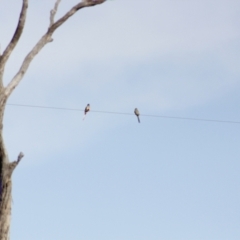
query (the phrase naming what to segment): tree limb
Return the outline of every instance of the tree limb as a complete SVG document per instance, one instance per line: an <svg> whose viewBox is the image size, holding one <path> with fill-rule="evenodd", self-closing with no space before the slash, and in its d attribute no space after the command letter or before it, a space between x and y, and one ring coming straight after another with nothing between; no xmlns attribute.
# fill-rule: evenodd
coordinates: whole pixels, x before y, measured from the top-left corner
<svg viewBox="0 0 240 240"><path fill-rule="evenodd" d="M23 0L22 5L21 13L20 14L17 27L13 36L10 42L6 48L3 53L0 57L0 79L2 83L2 79L5 65L7 61L13 50L17 44L22 34L25 23L27 10L28 6L28 0Z"/></svg>
<svg viewBox="0 0 240 240"><path fill-rule="evenodd" d="M54 22L54 18L56 13L58 9L58 7L60 3L61 0L57 0L55 3L54 7L50 12L50 23L49 27L51 27L52 26Z"/></svg>
<svg viewBox="0 0 240 240"><path fill-rule="evenodd" d="M57 21L50 27L48 31L49 33L53 33L58 27L62 25L65 21L79 10L83 8L97 5L102 3L106 1L107 0L83 0L83 1L74 6L71 10L70 10L61 18Z"/></svg>
<svg viewBox="0 0 240 240"><path fill-rule="evenodd" d="M9 174L11 177L11 175L16 167L24 156L25 155L21 152L20 152L16 161L10 163L9 166Z"/></svg>
<svg viewBox="0 0 240 240"><path fill-rule="evenodd" d="M49 34L45 34L38 42L33 48L27 55L24 60L19 70L5 89L4 94L4 98L7 99L22 79L26 72L30 64L33 59L44 46L51 40L51 36Z"/></svg>
<svg viewBox="0 0 240 240"><path fill-rule="evenodd" d="M4 94L4 103L6 100L10 95L22 79L26 72L29 66L33 59L46 44L52 41L51 37L55 30L62 25L65 21L79 10L83 8L97 5L102 3L106 1L107 0L86 0L82 2L77 4L62 17L52 25L48 29L48 30L37 43L33 48L27 55L23 61L23 62L19 70L5 89ZM55 6L58 5L58 0L55 4Z"/></svg>
<svg viewBox="0 0 240 240"><path fill-rule="evenodd" d="M24 156L24 155L21 151L18 156L18 158L16 162L17 162L18 165L19 163Z"/></svg>
<svg viewBox="0 0 240 240"><path fill-rule="evenodd" d="M1 178L3 182L1 182L1 187L9 181L11 180L11 177L14 170L24 156L25 155L21 152L20 152L16 161L10 162L5 162L3 166L4 168L3 174L2 174Z"/></svg>

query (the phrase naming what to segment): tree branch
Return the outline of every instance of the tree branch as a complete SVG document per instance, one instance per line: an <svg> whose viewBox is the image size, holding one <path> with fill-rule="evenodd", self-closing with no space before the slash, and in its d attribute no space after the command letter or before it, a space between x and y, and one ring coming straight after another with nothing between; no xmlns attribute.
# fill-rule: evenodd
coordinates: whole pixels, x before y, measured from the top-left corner
<svg viewBox="0 0 240 240"><path fill-rule="evenodd" d="M54 18L56 13L58 9L58 7L60 3L61 0L57 0L55 3L54 7L50 12L50 23L49 27L51 27L52 26L54 22Z"/></svg>
<svg viewBox="0 0 240 240"><path fill-rule="evenodd" d="M24 155L21 151L18 156L18 158L16 162L17 162L18 165L19 163L24 156Z"/></svg>
<svg viewBox="0 0 240 240"><path fill-rule="evenodd" d="M17 160L9 164L9 171L11 175L12 173L21 160L24 156L24 155L21 151L18 156Z"/></svg>
<svg viewBox="0 0 240 240"><path fill-rule="evenodd" d="M51 36L49 34L45 34L38 42L33 48L27 55L24 60L19 70L5 89L4 94L5 101L8 98L12 92L16 87L22 79L26 72L30 64L33 59L44 46L51 40Z"/></svg>
<svg viewBox="0 0 240 240"><path fill-rule="evenodd" d="M52 33L60 26L70 17L73 15L79 10L83 8L97 5L102 3L106 1L107 0L83 0L83 1L74 6L71 10L70 10L61 18L52 25L48 30L49 33Z"/></svg>
<svg viewBox="0 0 240 240"><path fill-rule="evenodd" d="M16 167L24 156L24 155L21 151L18 156L18 159L15 161L9 163L5 163L5 167L2 178L3 180L3 182L1 184L2 186L6 184L7 182L11 180L11 178L12 174Z"/></svg>
<svg viewBox="0 0 240 240"><path fill-rule="evenodd" d="M10 55L17 44L22 34L25 23L27 10L28 6L28 0L23 0L21 12L19 18L17 27L13 36L10 42L6 48L3 53L0 57L0 79L2 83L2 79L5 65Z"/></svg>
<svg viewBox="0 0 240 240"><path fill-rule="evenodd" d="M5 89L3 102L7 101L6 100L10 95L22 79L26 72L29 66L33 59L47 43L52 41L51 37L55 30L62 25L65 21L79 10L83 8L97 5L102 3L106 1L107 0L86 0L76 5L70 10L61 18L48 28L48 30L28 54L25 58L19 70ZM57 7L58 6L58 2L59 0L55 3L55 7L57 3Z"/></svg>

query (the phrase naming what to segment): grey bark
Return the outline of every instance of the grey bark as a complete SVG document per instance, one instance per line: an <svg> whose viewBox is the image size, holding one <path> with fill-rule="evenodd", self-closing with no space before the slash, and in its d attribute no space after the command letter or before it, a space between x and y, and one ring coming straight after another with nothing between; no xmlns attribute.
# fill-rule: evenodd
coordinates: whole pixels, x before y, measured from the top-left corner
<svg viewBox="0 0 240 240"><path fill-rule="evenodd" d="M0 240L9 240L10 238L9 234L11 214L11 210L12 178L12 174L14 170L20 161L23 157L23 153L20 153L16 161L10 162L8 156L7 151L4 144L3 135L3 119L5 107L7 100L11 94L18 85L23 78L31 63L34 58L43 48L46 44L52 41L52 36L56 29L62 25L69 18L73 15L79 10L83 8L97 5L105 2L107 0L85 0L77 4L68 11L68 12L55 22L54 19L59 5L61 0L55 0L55 4L53 8L50 13L50 20L49 27L44 35L40 39L33 48L26 56L23 61L18 71L13 78L6 87L3 85L3 81L4 73L5 66L12 52L16 46L21 36L24 29L26 18L28 6L28 0L22 0L22 7L19 18L16 30L11 40L2 54L0 52Z"/></svg>

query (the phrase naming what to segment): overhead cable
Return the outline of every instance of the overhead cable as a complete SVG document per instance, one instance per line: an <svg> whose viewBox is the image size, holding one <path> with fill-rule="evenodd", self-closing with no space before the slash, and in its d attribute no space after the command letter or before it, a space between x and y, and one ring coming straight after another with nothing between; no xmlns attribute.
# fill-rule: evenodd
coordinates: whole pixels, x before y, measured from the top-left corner
<svg viewBox="0 0 240 240"><path fill-rule="evenodd" d="M173 116L157 115L145 114L141 114L141 116L146 117L165 118L169 119L184 120L196 121L209 122L225 123L229 123L240 124L240 121L221 120L215 119L194 118L184 117ZM10 106L21 107L36 108L47 109L60 110L75 111L79 111L83 112L85 110L83 109L73 108L59 107L43 106L35 105L17 104L12 104L10 103L5 105ZM94 113L113 114L130 115L134 115L134 113L118 112L107 111L97 110L92 110L90 111Z"/></svg>

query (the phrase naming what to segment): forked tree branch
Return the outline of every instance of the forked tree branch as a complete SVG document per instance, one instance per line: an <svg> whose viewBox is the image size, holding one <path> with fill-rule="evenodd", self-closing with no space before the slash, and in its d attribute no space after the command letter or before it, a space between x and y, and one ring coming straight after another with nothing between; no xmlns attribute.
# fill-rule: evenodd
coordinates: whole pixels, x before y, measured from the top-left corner
<svg viewBox="0 0 240 240"><path fill-rule="evenodd" d="M54 7L50 12L50 23L49 27L51 27L52 26L54 22L54 18L56 13L58 9L58 7L60 3L61 0L57 0L55 3Z"/></svg>
<svg viewBox="0 0 240 240"><path fill-rule="evenodd" d="M48 28L48 30L37 43L33 48L27 55L23 61L23 62L19 70L5 89L4 95L6 100L10 95L22 79L28 68L33 59L39 52L47 43L52 41L51 35L55 32L55 30L63 24L67 19L73 15L79 10L83 8L97 5L105 2L107 0L86 0L77 4L71 9L62 17ZM56 10L58 6L60 1L56 0L55 5L52 11ZM53 23L56 12L54 12L51 17L51 20Z"/></svg>
<svg viewBox="0 0 240 240"><path fill-rule="evenodd" d="M3 53L0 57L0 79L2 83L2 78L4 70L5 65L7 61L13 50L17 44L22 34L25 23L27 10L28 6L28 0L23 0L22 5L21 13L20 14L17 27L13 36L10 42L6 48L3 52Z"/></svg>

